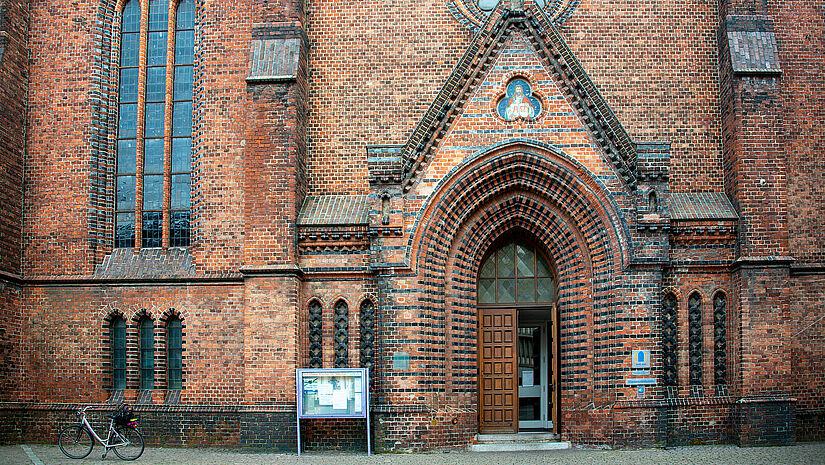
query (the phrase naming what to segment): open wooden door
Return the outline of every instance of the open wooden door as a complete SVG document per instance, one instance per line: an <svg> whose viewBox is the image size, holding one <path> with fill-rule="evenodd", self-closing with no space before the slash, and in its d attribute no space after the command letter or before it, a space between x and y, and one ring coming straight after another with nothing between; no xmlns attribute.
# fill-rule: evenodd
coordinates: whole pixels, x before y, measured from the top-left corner
<svg viewBox="0 0 825 465"><path fill-rule="evenodd" d="M516 383L517 357L517 312L515 308L503 309L486 309L480 309L479 347L480 351L479 372L480 382L480 397L479 428L481 433L514 433L518 431L518 392Z"/></svg>

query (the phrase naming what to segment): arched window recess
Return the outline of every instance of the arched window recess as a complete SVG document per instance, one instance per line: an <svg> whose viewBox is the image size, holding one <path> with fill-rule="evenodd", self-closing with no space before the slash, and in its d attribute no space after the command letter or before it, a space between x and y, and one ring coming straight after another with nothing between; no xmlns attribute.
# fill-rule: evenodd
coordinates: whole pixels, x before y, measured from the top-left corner
<svg viewBox="0 0 825 465"><path fill-rule="evenodd" d="M542 252L532 243L521 239L512 238L505 241L482 261L478 277L478 304L483 305L515 304L521 306L535 305L539 306L554 305L556 298L554 274L549 262Z"/></svg>

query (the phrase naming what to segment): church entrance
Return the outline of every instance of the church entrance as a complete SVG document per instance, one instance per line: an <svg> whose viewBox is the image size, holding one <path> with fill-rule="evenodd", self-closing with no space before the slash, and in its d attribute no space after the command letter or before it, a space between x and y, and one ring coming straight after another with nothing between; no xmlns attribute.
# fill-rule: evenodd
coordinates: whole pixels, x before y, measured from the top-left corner
<svg viewBox="0 0 825 465"><path fill-rule="evenodd" d="M479 428L481 433L513 433L521 431L550 430L558 433L558 326L555 285L552 268L543 253L532 243L518 239L509 239L495 245L482 262L477 282L479 318Z"/></svg>

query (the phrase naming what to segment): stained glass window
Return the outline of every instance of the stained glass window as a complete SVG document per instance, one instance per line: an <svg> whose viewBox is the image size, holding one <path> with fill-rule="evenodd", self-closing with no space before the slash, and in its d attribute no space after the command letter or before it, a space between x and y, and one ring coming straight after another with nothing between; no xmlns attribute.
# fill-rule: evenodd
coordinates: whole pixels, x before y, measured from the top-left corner
<svg viewBox="0 0 825 465"><path fill-rule="evenodd" d="M192 118L194 43L194 19L195 15L194 0L181 0L177 9L174 77L173 90L172 149L170 207L171 212L170 225L170 246L174 247L190 245L190 200L191 180Z"/></svg>

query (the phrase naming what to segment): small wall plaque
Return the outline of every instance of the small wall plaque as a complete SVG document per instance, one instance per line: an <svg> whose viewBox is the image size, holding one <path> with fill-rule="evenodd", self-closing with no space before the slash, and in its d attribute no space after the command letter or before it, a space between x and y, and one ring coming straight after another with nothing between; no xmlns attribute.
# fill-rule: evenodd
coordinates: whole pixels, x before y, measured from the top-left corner
<svg viewBox="0 0 825 465"><path fill-rule="evenodd" d="M393 355L393 370L403 371L409 369L410 365L410 357L408 352L395 352Z"/></svg>

